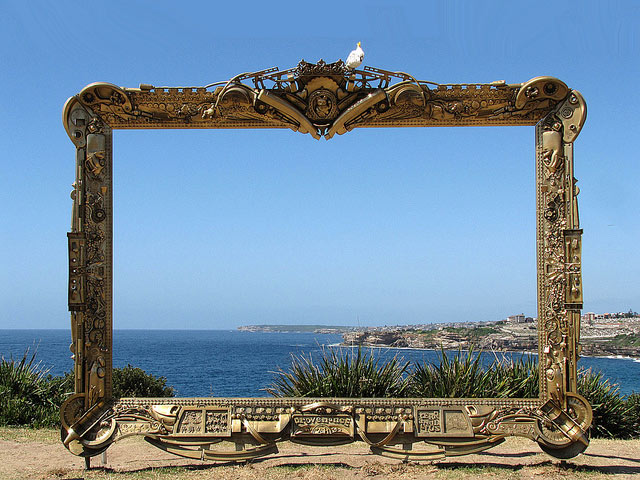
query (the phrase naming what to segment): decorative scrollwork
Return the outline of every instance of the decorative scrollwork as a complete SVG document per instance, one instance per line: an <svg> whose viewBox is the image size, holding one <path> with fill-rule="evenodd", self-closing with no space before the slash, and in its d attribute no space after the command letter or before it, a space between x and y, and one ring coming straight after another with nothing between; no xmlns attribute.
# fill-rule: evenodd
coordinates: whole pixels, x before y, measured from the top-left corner
<svg viewBox="0 0 640 480"><path fill-rule="evenodd" d="M568 90L565 84L551 77L538 77L522 85L492 84L442 85L418 81L406 73L386 71L372 67L351 71L340 61L329 63L321 60L314 64L302 60L296 67L281 72L276 68L236 76L210 93L206 87L172 88L144 86L139 89L124 89L108 83L91 84L81 91L77 99L113 128L141 128L152 125L157 127L238 128L291 128L317 137L316 128L328 139L338 132L344 133L342 128L333 128L332 123L354 105L380 88L385 92L386 98L372 109L353 118L345 132L356 127L455 125L461 122L469 125L534 124L566 97ZM574 131L582 127L578 118L583 104L578 100L576 105L568 103L558 112L563 124ZM258 93L267 92L280 99L279 105L266 106L256 100ZM99 169L99 155L93 154L90 160L93 170ZM316 125L314 129L299 128L305 122ZM242 80L253 80L253 86L245 85ZM303 123L297 119L298 114L307 118ZM555 162L560 158L556 155L548 162ZM274 84L271 88L266 87L267 82ZM291 107L298 112L292 116Z"/></svg>
<svg viewBox="0 0 640 480"><path fill-rule="evenodd" d="M320 59L317 63L314 64L301 60L295 68L294 73L296 77L338 75L342 76L348 74L349 71L342 60L327 64L324 60Z"/></svg>

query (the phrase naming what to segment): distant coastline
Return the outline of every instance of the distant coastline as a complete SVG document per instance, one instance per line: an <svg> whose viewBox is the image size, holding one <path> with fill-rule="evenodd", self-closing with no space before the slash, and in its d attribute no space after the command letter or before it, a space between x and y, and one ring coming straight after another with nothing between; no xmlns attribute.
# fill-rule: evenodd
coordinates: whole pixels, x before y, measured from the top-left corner
<svg viewBox="0 0 640 480"><path fill-rule="evenodd" d="M287 333L307 333L330 334L340 334L357 331L359 327L351 326L312 325L289 325L285 324L279 325L270 325L264 324L262 325L253 325L241 326L236 329L240 331L270 333L268 332Z"/></svg>
<svg viewBox="0 0 640 480"><path fill-rule="evenodd" d="M514 316L502 321L448 323L377 327L334 326L326 325L251 325L239 327L240 331L258 332L339 334L343 336L340 345L349 346L385 347L422 350L438 350L442 348L449 350L467 350L471 348L487 351L529 353L538 351L538 333L534 318L521 316ZM581 324L581 340L580 344L582 356L640 359L640 316L591 318Z"/></svg>

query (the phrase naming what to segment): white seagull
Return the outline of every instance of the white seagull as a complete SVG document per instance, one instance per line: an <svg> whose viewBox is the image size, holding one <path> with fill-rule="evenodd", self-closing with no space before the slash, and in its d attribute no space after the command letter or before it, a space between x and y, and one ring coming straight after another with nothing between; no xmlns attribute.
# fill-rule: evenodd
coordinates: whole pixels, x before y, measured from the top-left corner
<svg viewBox="0 0 640 480"><path fill-rule="evenodd" d="M364 58L364 52L361 47L361 42L358 42L355 50L351 51L347 58L346 63L347 68L352 70L360 66Z"/></svg>

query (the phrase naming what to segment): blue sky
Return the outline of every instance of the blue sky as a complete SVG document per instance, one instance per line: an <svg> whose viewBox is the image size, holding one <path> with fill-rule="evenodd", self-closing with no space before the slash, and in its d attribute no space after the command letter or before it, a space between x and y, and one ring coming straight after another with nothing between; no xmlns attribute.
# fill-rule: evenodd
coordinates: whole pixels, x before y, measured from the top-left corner
<svg viewBox="0 0 640 480"><path fill-rule="evenodd" d="M359 129L326 142L286 130L190 131L116 131L114 135L114 324L116 328L226 328L255 323L387 324L499 319L514 313L536 314L533 127L504 128ZM539 75L553 75L582 92L588 104L588 121L574 147L582 229L585 311L640 310L638 152L639 2L560 2L541 4L510 2L329 2L309 8L290 4L212 3L114 2L98 7L76 2L4 1L0 28L0 85L4 94L0 107L0 328L68 328L66 234L69 228L74 149L60 124L63 102L94 80L135 88L139 84L199 86L268 67L291 68L301 59L336 61L362 41L366 65L408 72L420 79L438 82L522 82Z"/></svg>

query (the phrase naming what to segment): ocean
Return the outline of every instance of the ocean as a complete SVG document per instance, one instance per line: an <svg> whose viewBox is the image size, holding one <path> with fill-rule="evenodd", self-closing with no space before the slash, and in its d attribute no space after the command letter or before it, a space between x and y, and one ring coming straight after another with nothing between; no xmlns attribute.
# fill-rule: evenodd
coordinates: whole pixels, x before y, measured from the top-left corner
<svg viewBox="0 0 640 480"><path fill-rule="evenodd" d="M186 397L207 396L250 397L269 396L264 389L271 384L278 369L286 370L291 362L291 355L308 354L317 358L324 348L331 348L342 340L341 336L336 334L248 332L233 330L119 330L114 332L114 367L121 367L131 364L157 376L167 377L167 384L176 388L176 395ZM6 358L20 359L27 349L36 353L36 360L53 375L61 375L74 367L69 349L70 330L0 330L0 355ZM640 363L638 359L618 358L584 357L578 362L580 367L602 372L605 378L619 385L622 395L640 391ZM375 354L387 358L397 355L413 362L434 361L438 353L428 350L375 348ZM484 361L488 363L494 358L492 353L484 353ZM513 353L516 358L523 354Z"/></svg>

